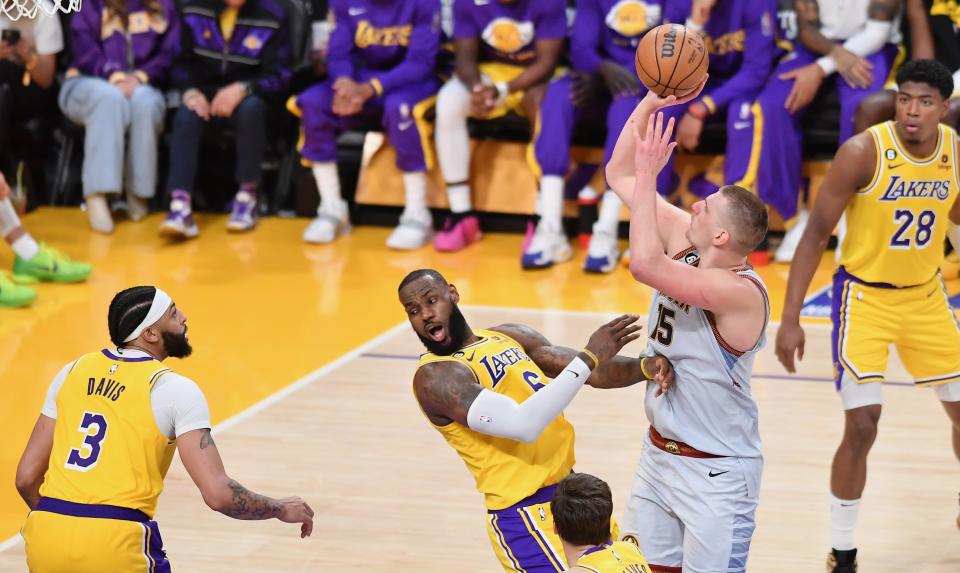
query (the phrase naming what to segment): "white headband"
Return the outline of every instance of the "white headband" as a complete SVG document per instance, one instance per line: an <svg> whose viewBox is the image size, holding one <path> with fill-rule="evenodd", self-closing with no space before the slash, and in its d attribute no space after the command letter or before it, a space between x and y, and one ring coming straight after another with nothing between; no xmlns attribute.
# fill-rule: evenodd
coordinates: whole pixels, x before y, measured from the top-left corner
<svg viewBox="0 0 960 573"><path fill-rule="evenodd" d="M172 300L170 296L158 287L155 287L156 291L150 308L147 314L143 320L131 333L124 341L126 343L134 340L141 335L144 330L157 322L170 307L172 304Z"/></svg>

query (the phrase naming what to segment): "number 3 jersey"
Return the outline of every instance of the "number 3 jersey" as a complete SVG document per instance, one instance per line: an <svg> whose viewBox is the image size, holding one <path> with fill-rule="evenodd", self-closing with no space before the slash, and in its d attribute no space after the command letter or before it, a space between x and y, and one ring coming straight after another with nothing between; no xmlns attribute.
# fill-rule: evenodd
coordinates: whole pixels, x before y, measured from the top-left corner
<svg viewBox="0 0 960 573"><path fill-rule="evenodd" d="M670 361L675 371L675 382L664 395L656 396L658 386L651 382L646 385L645 412L652 426L665 438L684 442L703 452L721 456L758 457L762 456L758 422L758 410L751 393L751 377L755 356L765 342L766 325L769 319L769 304L765 285L755 271L746 266L732 271L754 284L762 294L765 315L763 331L757 343L750 349L736 349L726 342L718 331L713 313L675 300L658 291L654 291L648 322L649 340L643 356L663 355ZM692 247L674 256L677 260L693 266L699 265L699 253Z"/></svg>
<svg viewBox="0 0 960 573"><path fill-rule="evenodd" d="M163 485L163 481L177 446L158 427L151 401L151 390L161 376L171 371L163 363L141 353L125 358L104 350L84 355L73 364L56 394L56 422L49 466L40 492L41 496L85 504L109 505L141 510L152 519Z"/></svg>
<svg viewBox="0 0 960 573"><path fill-rule="evenodd" d="M862 281L904 287L924 284L937 273L944 256L943 246L949 224L948 215L958 195L957 132L943 124L939 125L939 140L935 152L927 158L915 158L908 153L898 138L893 120L871 127L868 131L872 136L877 152L876 168L871 182L857 193L846 209L847 231L842 247L841 264L846 271Z"/></svg>
<svg viewBox="0 0 960 573"><path fill-rule="evenodd" d="M457 452L475 478L478 490L484 494L487 508L493 510L508 508L546 486L558 483L571 472L574 464L574 429L561 413L547 426L536 441L530 444L480 433L456 422L441 426L434 426ZM481 340L447 356L427 353L421 356L418 369L428 364L444 361L458 362L470 369L479 385L521 403L549 382L539 367L529 358L520 344L511 338L499 332L478 329L475 333Z"/></svg>

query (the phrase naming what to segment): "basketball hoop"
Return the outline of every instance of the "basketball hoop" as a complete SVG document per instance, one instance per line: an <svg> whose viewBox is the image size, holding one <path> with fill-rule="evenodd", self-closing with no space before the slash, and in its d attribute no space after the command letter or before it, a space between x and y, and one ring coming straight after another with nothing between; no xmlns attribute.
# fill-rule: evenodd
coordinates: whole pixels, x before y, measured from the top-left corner
<svg viewBox="0 0 960 573"><path fill-rule="evenodd" d="M66 13L80 11L82 0L0 0L0 8L7 17L11 20L17 20L21 18L36 18L39 12L48 16L52 16L60 12Z"/></svg>

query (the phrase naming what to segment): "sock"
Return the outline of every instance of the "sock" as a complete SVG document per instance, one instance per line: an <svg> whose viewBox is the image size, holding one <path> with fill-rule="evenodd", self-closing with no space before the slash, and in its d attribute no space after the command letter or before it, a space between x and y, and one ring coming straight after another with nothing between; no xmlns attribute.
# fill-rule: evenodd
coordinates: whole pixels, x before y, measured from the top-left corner
<svg viewBox="0 0 960 573"><path fill-rule="evenodd" d="M318 214L324 213L337 217L342 217L343 203L337 165L335 162L323 162L313 164L312 170L318 189L320 197L320 204L318 208Z"/></svg>
<svg viewBox="0 0 960 573"><path fill-rule="evenodd" d="M840 499L831 494L831 505L830 516L832 536L832 548L839 550L850 550L855 548L854 537L854 531L859 511L860 499L852 500L846 500Z"/></svg>
<svg viewBox="0 0 960 573"><path fill-rule="evenodd" d="M472 206L469 185L465 183L448 184L447 192L451 210L455 214L465 213L472 210Z"/></svg>
<svg viewBox="0 0 960 573"><path fill-rule="evenodd" d="M545 175L541 178L539 200L540 226L553 231L560 231L562 228L562 214L564 194L564 177L553 175Z"/></svg>
<svg viewBox="0 0 960 573"><path fill-rule="evenodd" d="M29 260L39 253L40 247L33 238L33 237L26 233L11 243L12 250L23 260Z"/></svg>
<svg viewBox="0 0 960 573"><path fill-rule="evenodd" d="M0 235L5 237L21 226L21 222L14 206L10 199L7 198L0 201Z"/></svg>
<svg viewBox="0 0 960 573"><path fill-rule="evenodd" d="M430 215L427 207L426 198L426 174L422 171L416 172L404 172L403 179L405 195L405 207L401 218L407 217L414 218L421 221L430 221Z"/></svg>
<svg viewBox="0 0 960 573"><path fill-rule="evenodd" d="M174 190L171 195L171 202L170 209L180 211L186 216L191 213L191 196L189 192L181 190Z"/></svg>
<svg viewBox="0 0 960 573"><path fill-rule="evenodd" d="M596 228L604 230L617 237L617 232L620 219L620 215L623 203L619 196L611 190L607 190L603 195Z"/></svg>

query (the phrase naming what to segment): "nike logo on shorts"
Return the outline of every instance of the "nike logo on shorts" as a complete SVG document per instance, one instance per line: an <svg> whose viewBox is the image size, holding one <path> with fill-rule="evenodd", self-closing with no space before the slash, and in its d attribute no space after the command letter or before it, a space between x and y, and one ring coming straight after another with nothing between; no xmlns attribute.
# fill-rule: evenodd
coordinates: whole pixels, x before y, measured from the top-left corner
<svg viewBox="0 0 960 573"><path fill-rule="evenodd" d="M730 470L723 471L714 473L713 469L708 474L708 476L712 478L715 477L722 475L726 473L729 473Z"/></svg>

